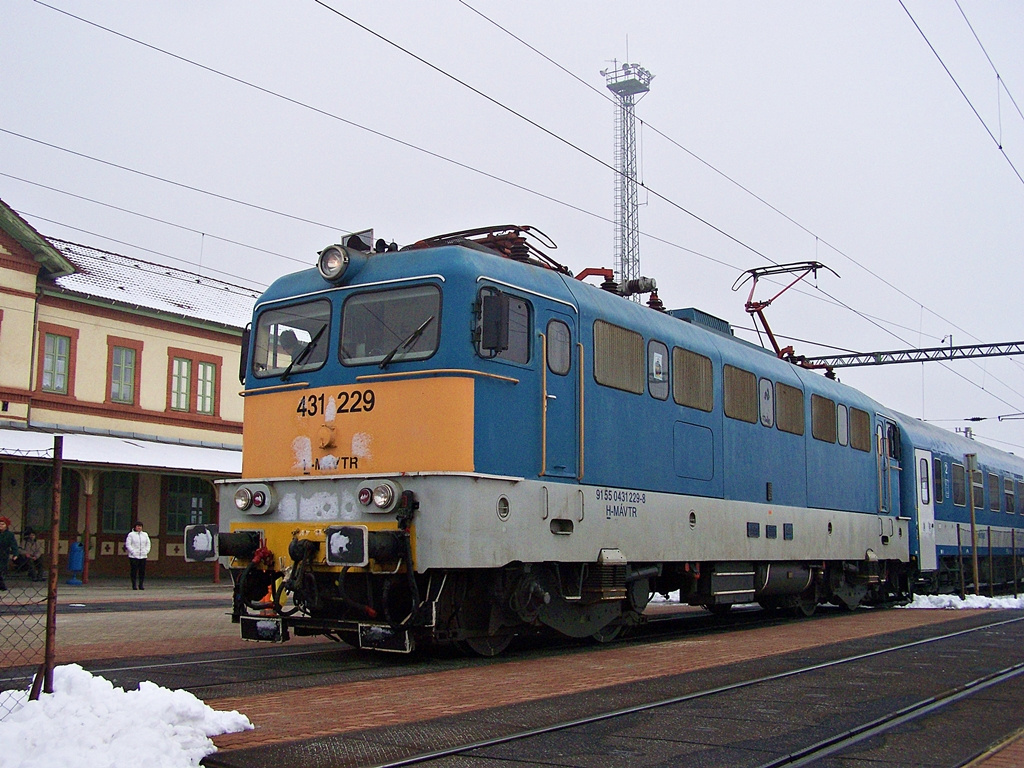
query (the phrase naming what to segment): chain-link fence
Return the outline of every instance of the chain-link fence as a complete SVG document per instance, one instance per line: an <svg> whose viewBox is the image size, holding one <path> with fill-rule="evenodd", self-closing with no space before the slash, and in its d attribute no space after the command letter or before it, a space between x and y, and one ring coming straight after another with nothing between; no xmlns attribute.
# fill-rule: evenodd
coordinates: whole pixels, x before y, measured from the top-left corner
<svg viewBox="0 0 1024 768"><path fill-rule="evenodd" d="M47 612L47 585L45 581L31 581L28 572L8 571L5 579L7 591L0 591L0 721L8 714L23 705L35 674L44 660L45 651Z"/></svg>

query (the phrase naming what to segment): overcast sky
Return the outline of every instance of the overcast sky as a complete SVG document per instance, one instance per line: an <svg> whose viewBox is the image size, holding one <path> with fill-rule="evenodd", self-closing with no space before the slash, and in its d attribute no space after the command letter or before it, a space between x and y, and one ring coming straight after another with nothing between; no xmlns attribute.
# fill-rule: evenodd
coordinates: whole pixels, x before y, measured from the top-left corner
<svg viewBox="0 0 1024 768"><path fill-rule="evenodd" d="M346 232L368 228L403 245L433 234L492 224L530 224L547 233L560 246L549 254L574 270L613 264L613 107L599 71L628 58L654 73L651 91L637 104L640 176L652 193L641 197L641 272L657 280L668 307L698 306L743 328L753 327L743 308L747 292L730 290L743 269L816 258L834 269L766 310L774 331L807 355L882 349L1024 340L1021 281L1024 247L1024 59L1024 6L1017 0L895 0L856 2L582 2L454 0L370 2L222 0L158 2L0 0L0 197L45 234L260 287L286 272L313 264L316 252ZM1024 357L844 370L839 377L894 408L952 429L976 415L975 433L998 447L1024 453L1024 420L998 422L996 416L1024 411ZM773 285L761 285L757 298L771 296Z"/></svg>

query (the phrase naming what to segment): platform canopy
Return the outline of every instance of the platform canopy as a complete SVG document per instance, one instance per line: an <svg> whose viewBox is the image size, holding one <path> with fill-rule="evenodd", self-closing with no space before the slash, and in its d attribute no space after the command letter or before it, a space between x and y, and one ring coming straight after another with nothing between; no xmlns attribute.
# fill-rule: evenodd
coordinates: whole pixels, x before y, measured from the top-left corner
<svg viewBox="0 0 1024 768"><path fill-rule="evenodd" d="M0 458L30 461L52 461L55 434L64 434L62 454L64 463L143 471L165 471L188 472L227 477L241 475L242 449L159 442L152 439L72 433L54 433L30 430L0 429Z"/></svg>

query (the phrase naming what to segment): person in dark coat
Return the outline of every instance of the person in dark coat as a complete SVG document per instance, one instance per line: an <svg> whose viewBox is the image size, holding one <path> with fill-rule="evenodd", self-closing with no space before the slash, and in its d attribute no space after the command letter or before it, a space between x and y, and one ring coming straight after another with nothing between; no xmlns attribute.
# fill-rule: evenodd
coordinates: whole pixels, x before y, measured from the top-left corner
<svg viewBox="0 0 1024 768"><path fill-rule="evenodd" d="M11 521L6 517L0 516L0 591L7 591L5 580L10 560L18 554L18 546L16 538L11 530Z"/></svg>

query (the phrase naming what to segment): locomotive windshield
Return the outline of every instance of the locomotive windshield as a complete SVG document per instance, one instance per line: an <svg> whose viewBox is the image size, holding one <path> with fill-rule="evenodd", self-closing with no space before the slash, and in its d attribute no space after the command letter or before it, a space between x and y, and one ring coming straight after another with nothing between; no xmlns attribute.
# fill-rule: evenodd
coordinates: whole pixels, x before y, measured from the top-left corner
<svg viewBox="0 0 1024 768"><path fill-rule="evenodd" d="M340 357L342 363L349 366L375 364L384 369L393 362L425 359L434 354L438 347L440 320L440 291L434 285L421 285L413 287L353 295L346 300L342 312L342 327Z"/></svg>
<svg viewBox="0 0 1024 768"><path fill-rule="evenodd" d="M324 364L327 356L331 305L329 301L320 300L309 303L268 310L262 313L257 320L253 361L254 374L258 377L280 376L284 378L292 374L318 369Z"/></svg>

